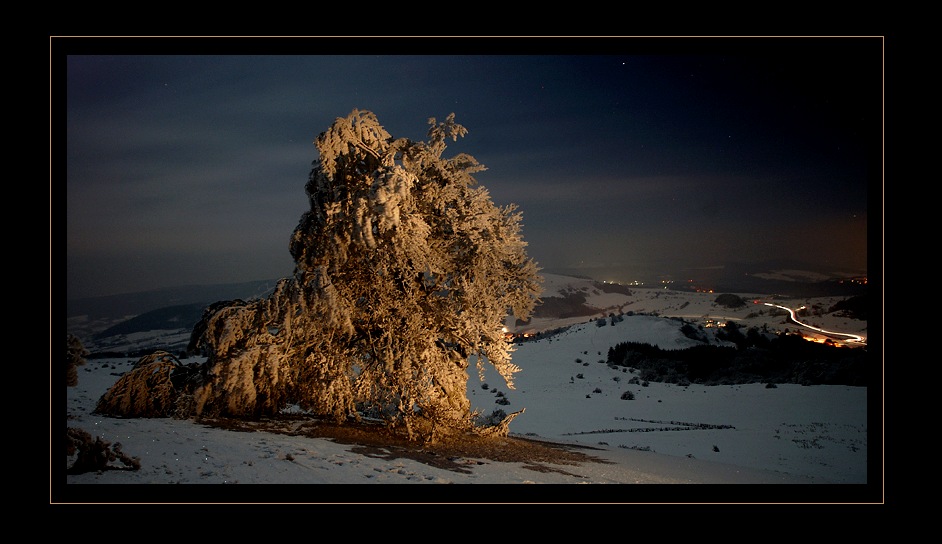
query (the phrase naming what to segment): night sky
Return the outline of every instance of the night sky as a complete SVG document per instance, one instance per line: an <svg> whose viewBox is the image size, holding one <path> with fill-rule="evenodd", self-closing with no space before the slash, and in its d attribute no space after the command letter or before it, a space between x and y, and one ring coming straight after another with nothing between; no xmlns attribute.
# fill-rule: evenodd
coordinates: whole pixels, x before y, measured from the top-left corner
<svg viewBox="0 0 942 544"><path fill-rule="evenodd" d="M621 281L740 263L776 261L834 273L867 273L877 244L882 244L883 42L880 37L862 38L349 39L51 39L51 269L60 271L64 262L68 299L195 284L227 283L286 277L294 270L287 243L308 203L303 189L318 153L312 141L334 121L356 109L373 111L391 136L425 140L430 116L442 121L452 112L469 135L449 144L445 156L468 152L489 169L476 175L498 205L518 204L529 254L543 270Z"/></svg>

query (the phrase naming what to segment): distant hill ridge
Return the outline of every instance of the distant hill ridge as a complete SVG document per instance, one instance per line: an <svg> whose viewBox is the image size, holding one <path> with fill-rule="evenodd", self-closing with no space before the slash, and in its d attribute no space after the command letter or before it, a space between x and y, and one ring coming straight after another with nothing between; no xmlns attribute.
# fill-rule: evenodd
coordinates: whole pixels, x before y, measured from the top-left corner
<svg viewBox="0 0 942 544"><path fill-rule="evenodd" d="M110 327L97 334L95 338L100 339L118 335L125 335L145 331L185 329L191 330L201 318L204 310L207 306L207 303L200 302L190 304L164 307L144 313Z"/></svg>
<svg viewBox="0 0 942 544"><path fill-rule="evenodd" d="M155 331L160 343L167 342L163 337L171 330L176 337L192 330L201 317L205 307L215 302L236 299L248 300L267 297L274 289L279 280L272 279L230 284L195 285L119 295L73 300L68 302L69 328L93 349L114 350L118 344L146 343L147 331ZM600 315L618 315L635 308L631 301L634 290L645 288L608 282L601 282L587 277L543 272L542 303L537 306L532 317L536 327L546 329ZM865 320L866 299L861 297L843 301L844 307L833 308ZM760 283L781 289L786 282L791 291L798 282L787 282L779 279L768 280L752 277ZM785 291L759 289L757 284L755 289L727 289L727 293L735 292L772 293ZM841 297L866 291L864 287L845 285ZM671 291L689 291L689 285L679 282L664 289ZM176 339L170 346L185 345L186 339ZM816 285L840 285L833 281L819 281ZM517 321L517 328L530 325Z"/></svg>
<svg viewBox="0 0 942 544"><path fill-rule="evenodd" d="M200 304L208 304L222 300L264 298L273 291L279 279L269 279L238 283L202 285L193 285L160 289L142 292L67 300L67 317L87 316L91 319L109 318L114 319L129 316L135 316L166 307Z"/></svg>
<svg viewBox="0 0 942 544"><path fill-rule="evenodd" d="M271 293L279 280L261 280L245 283L210 285L196 285L120 295L74 300L69 302L69 318L82 316L82 327L73 330L93 347L98 344L111 346L120 337L151 331L192 330L201 317L204 309L212 303L225 300L265 298ZM626 287L602 283L592 279L545 273L544 304L537 308L537 315L550 316L593 315L614 303L610 300L605 301L605 295L616 293L623 297L631 293Z"/></svg>

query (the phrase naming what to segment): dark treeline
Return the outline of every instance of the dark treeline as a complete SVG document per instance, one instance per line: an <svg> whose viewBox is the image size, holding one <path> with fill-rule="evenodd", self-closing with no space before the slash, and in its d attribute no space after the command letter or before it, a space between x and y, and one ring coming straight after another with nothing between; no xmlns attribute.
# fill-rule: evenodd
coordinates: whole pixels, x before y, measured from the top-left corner
<svg viewBox="0 0 942 544"><path fill-rule="evenodd" d="M745 335L736 330L736 347L728 346L701 345L679 350L664 350L647 343L625 342L609 348L607 363L635 369L640 380L685 385L693 383L707 385L721 385L755 383L780 384L867 386L869 382L868 355L866 348L849 348L806 341L797 335L782 334L770 339L751 330Z"/></svg>

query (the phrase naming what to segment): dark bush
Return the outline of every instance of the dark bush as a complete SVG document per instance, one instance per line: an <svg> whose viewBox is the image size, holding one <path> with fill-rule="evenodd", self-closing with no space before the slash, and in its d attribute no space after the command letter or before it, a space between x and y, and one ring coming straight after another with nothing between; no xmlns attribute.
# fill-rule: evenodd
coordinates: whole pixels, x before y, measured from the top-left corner
<svg viewBox="0 0 942 544"><path fill-rule="evenodd" d="M869 301L867 295L864 294L851 297L837 303L828 310L829 313L840 312L849 317L854 319L867 320L868 314Z"/></svg>
<svg viewBox="0 0 942 544"><path fill-rule="evenodd" d="M729 308L737 308L745 306L746 302L740 297L736 295L732 294L721 294L716 298L714 302L719 305Z"/></svg>
<svg viewBox="0 0 942 544"><path fill-rule="evenodd" d="M67 457L76 456L74 462L67 469L67 474L78 474L108 470L140 470L140 458L128 456L121 451L121 443L116 443L112 446L110 442L105 441L98 437L93 440L89 433L79 428L67 427ZM124 467L115 466L110 463L120 460Z"/></svg>
<svg viewBox="0 0 942 544"><path fill-rule="evenodd" d="M79 338L70 333L68 334L67 355L67 378L66 383L68 387L74 387L78 385L78 378L77 367L82 366L86 364L86 358L90 355L82 343Z"/></svg>
<svg viewBox="0 0 942 544"><path fill-rule="evenodd" d="M481 414L478 418L477 423L483 426L493 426L497 425L503 421L507 416L506 412L502 409L497 408L493 410L490 414L485 416Z"/></svg>

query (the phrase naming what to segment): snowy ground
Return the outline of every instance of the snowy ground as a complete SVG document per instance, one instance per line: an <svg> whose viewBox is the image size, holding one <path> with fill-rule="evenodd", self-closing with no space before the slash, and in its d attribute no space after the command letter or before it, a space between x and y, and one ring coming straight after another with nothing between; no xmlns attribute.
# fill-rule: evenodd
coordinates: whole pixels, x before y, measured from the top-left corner
<svg viewBox="0 0 942 544"><path fill-rule="evenodd" d="M53 467L51 489L64 502L111 502L114 488L87 484L710 484L813 484L797 486L766 485L707 487L650 486L643 491L583 491L567 486L531 492L528 486L483 490L408 492L344 486L277 494L290 502L510 501L515 502L671 502L727 500L733 502L829 502L829 497L856 503L858 491L869 499L882 476L879 454L882 443L867 440L872 421L882 422L879 402L868 404L868 387L779 385L681 386L657 383L629 384L631 372L603 364L608 348L622 341L647 342L665 348L681 348L695 343L680 333L678 321L649 315L634 315L612 325L599 327L592 318L554 337L519 344L512 360L522 368L511 391L496 375L485 374L486 389L473 370L467 393L474 406L486 414L499 407L508 413L525 409L512 423L510 435L575 445L599 462L539 467L477 459L456 460L462 470L451 470L324 440L259 432L248 433L214 429L190 421L104 418L91 413L100 395L136 362L132 359L91 360L79 370L79 386L67 389L68 424L122 446L124 453L141 459L140 471L115 470L66 476ZM177 487L130 486L124 496L141 501L197 502L210 501L270 502L275 499L255 486L221 492L215 486ZM748 322L755 308L721 312L710 303L717 295L678 297L641 290L630 304L636 311L696 315L734 313L727 317ZM831 316L819 326L854 329L853 324ZM622 400L623 392L634 392L634 400Z"/></svg>
<svg viewBox="0 0 942 544"><path fill-rule="evenodd" d="M526 409L511 425L512 435L592 447L584 451L604 462L556 466L554 471L539 471L525 465L470 459L461 461L466 471L445 470L407 459L371 455L329 440L264 433L244 433L210 428L193 422L164 419L114 419L91 415L94 404L119 373L131 369L132 360L92 361L81 370L79 386L68 390L69 425L123 446L123 452L141 459L140 471L113 471L67 476L68 494L82 498L85 491L74 489L77 484L343 484L355 483L416 484L468 483L503 484L864 484L868 482L867 388L783 385L770 390L761 385L684 387L653 383L646 387L624 385L626 374L594 361L585 367L573 361L585 351L600 346L621 327L632 327L631 319L610 328L586 327L571 331L568 337L522 345L516 355L523 369L514 391L492 385L486 390L474 379L468 396L486 413L499 406L507 411ZM495 405L496 391L501 391L511 404ZM622 391L634 390L635 400L621 400Z"/></svg>

